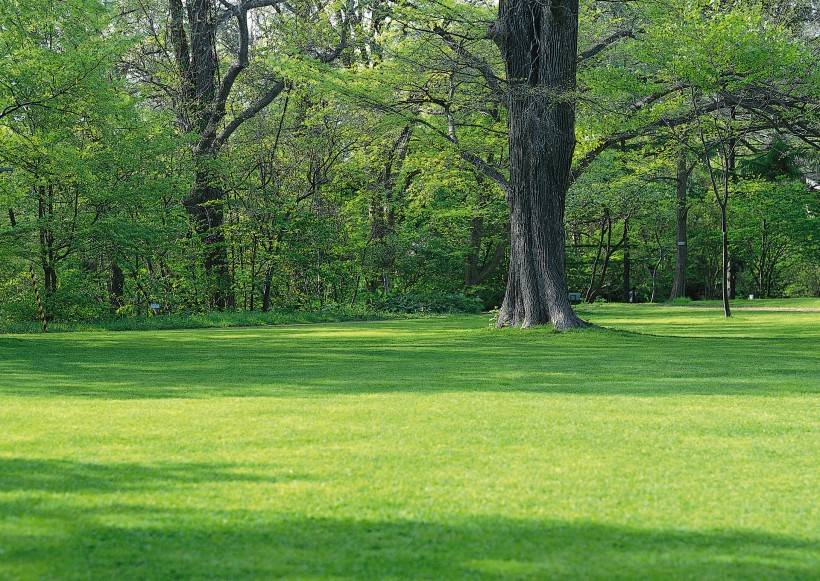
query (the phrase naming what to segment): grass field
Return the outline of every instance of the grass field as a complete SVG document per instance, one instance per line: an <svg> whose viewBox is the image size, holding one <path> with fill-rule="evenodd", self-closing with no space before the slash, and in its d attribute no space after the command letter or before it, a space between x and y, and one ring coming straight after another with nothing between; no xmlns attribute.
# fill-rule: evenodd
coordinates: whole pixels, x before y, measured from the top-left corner
<svg viewBox="0 0 820 581"><path fill-rule="evenodd" d="M820 312L739 311L727 322L717 310L597 304L579 309L586 318L606 328L557 334L544 330L489 330L487 315L380 322L235 329L0 335L0 579L576 579L820 579Z"/></svg>

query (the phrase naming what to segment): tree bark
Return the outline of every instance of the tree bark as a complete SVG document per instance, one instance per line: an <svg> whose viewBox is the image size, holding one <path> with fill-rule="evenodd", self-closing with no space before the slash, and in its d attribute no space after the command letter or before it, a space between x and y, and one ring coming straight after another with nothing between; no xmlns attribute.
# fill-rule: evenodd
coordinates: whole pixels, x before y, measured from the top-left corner
<svg viewBox="0 0 820 581"><path fill-rule="evenodd" d="M184 204L193 224L195 230L202 238L204 249L204 265L206 273L210 280L211 296L211 306L220 309L233 307L235 302L223 228L225 195L215 171L211 166L215 161L202 155L196 159L197 167L193 186L190 193L184 200Z"/></svg>
<svg viewBox="0 0 820 581"><path fill-rule="evenodd" d="M168 32L181 82L180 101L177 111L178 124L186 133L197 135L191 149L196 167L193 187L184 202L194 229L202 238L205 249L204 266L210 281L211 305L220 309L233 307L235 303L230 266L223 230L225 194L213 166L222 147L240 125L257 114L273 101L285 87L284 81L271 79L264 92L228 122L226 118L226 106L237 79L249 65L250 36L248 18L248 10L278 3L273 0L263 0L233 4L214 0L168 0L169 12ZM231 64L221 76L217 52L217 28L235 19L236 31Z"/></svg>
<svg viewBox="0 0 820 581"><path fill-rule="evenodd" d="M500 0L498 19L490 31L504 58L509 89L508 98L510 162L510 185L506 194L511 216L510 269L505 297L499 316L498 325L528 327L550 323L558 330L586 325L572 312L567 295L564 215L566 194L570 184L572 160L575 146L574 92L576 83L579 0Z"/></svg>

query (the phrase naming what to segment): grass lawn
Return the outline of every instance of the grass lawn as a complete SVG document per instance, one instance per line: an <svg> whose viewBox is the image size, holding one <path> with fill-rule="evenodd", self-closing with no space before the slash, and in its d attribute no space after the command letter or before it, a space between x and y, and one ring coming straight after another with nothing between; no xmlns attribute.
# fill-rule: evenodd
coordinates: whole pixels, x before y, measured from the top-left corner
<svg viewBox="0 0 820 581"><path fill-rule="evenodd" d="M517 579L817 579L820 567L820 312L739 311L727 322L719 311L642 305L581 306L582 315L607 328L557 334L544 330L488 330L488 315L398 321L236 329L0 335L0 579Z"/></svg>

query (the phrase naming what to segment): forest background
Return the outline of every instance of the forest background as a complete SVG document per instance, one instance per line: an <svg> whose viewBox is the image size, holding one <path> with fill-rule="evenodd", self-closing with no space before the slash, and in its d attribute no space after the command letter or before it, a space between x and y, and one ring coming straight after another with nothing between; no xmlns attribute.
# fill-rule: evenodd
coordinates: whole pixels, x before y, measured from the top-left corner
<svg viewBox="0 0 820 581"><path fill-rule="evenodd" d="M496 308L502 303L509 267L510 221L505 195L509 187L508 85L501 53L490 34L499 12L492 1L278 0L4 0L0 6L0 166L0 320L34 320L38 317L31 279L38 281L47 317L63 321L116 316L235 309L248 311L303 310L473 311ZM813 1L676 1L619 2L584 0L580 6L577 86L570 95L577 121L572 183L566 201L567 290L589 301L694 299L734 296L820 296L820 8Z"/></svg>

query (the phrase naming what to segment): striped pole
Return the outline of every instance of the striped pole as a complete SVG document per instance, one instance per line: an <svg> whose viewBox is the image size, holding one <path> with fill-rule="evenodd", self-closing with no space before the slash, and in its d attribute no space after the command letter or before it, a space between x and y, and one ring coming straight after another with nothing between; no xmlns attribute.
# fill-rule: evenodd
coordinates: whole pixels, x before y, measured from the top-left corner
<svg viewBox="0 0 820 581"><path fill-rule="evenodd" d="M41 320L43 332L47 332L47 323L41 301L40 296L38 289L34 269L31 265L29 269L32 283L33 287Z"/></svg>

